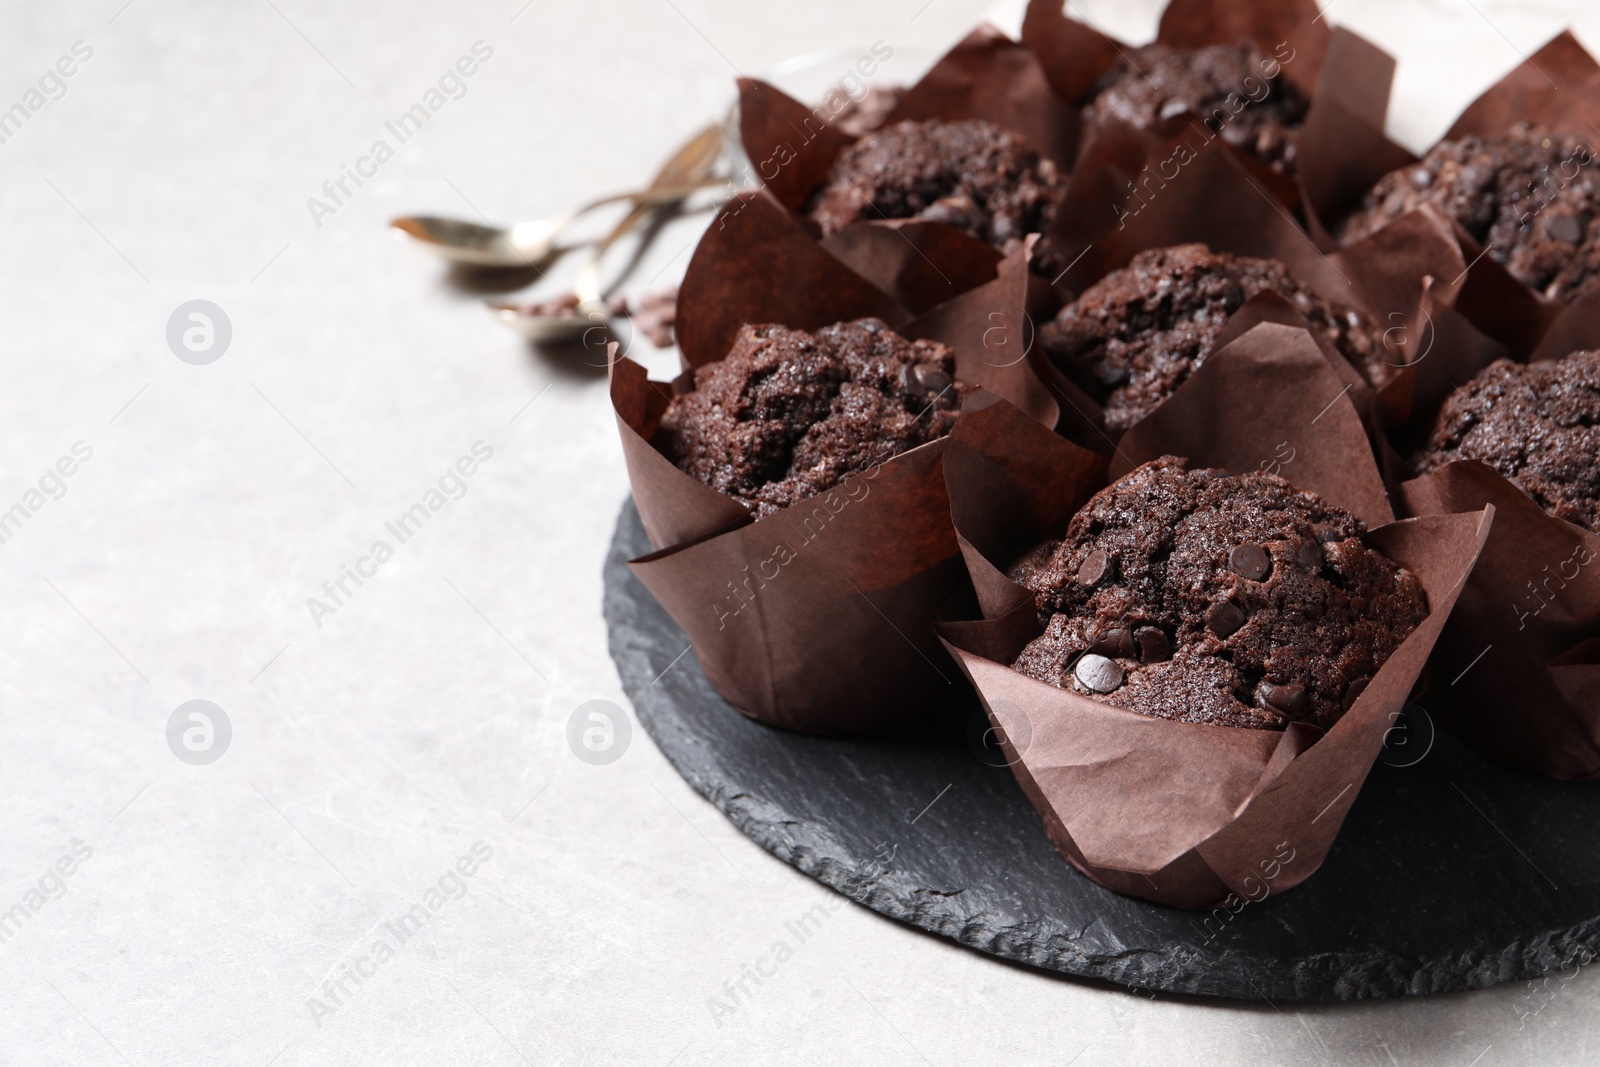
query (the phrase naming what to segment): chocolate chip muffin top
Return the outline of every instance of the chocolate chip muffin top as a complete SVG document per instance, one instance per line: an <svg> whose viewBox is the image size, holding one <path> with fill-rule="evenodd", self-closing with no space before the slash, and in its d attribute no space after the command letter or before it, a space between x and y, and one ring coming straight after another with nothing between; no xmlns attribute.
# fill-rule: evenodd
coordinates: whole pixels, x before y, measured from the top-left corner
<svg viewBox="0 0 1600 1067"><path fill-rule="evenodd" d="M1579 351L1560 360L1520 364L1501 358L1450 396L1437 416L1427 447L1417 458L1418 470L1427 473L1455 460L1470 459L1484 461L1514 483L1551 515L1592 530L1600 530L1600 351Z"/></svg>
<svg viewBox="0 0 1600 1067"><path fill-rule="evenodd" d="M1199 119L1208 131L1280 172L1292 173L1296 162L1296 132L1303 122L1309 103L1299 89L1281 75L1281 64L1252 43L1208 45L1194 50L1182 50L1159 42L1129 52L1098 79L1083 115L1088 122L1114 121L1142 129L1187 114Z"/></svg>
<svg viewBox="0 0 1600 1067"><path fill-rule="evenodd" d="M880 320L870 318L828 326L814 333L773 325L746 325L725 359L696 369L694 390L674 398L661 421L655 444L683 471L710 486L744 502L761 517L835 487L847 477L948 433L957 415L964 387L953 381L954 358L947 346L928 340L911 341L893 332Z"/></svg>
<svg viewBox="0 0 1600 1067"><path fill-rule="evenodd" d="M828 235L862 220L913 218L950 223L1010 255L1028 234L1044 232L1066 187L1053 162L1044 158L1019 135L990 122L981 120L902 122L867 134L840 154L804 211Z"/></svg>
<svg viewBox="0 0 1600 1067"><path fill-rule="evenodd" d="M1371 383L1381 385L1396 373L1383 359L1382 330L1370 316L1354 308L1326 300L1298 282L1279 261L1211 252L1204 244L1188 244L1140 252L1128 266L1105 275L1040 329L1040 344L1057 365L1104 407L1107 429L1125 431L1169 397L1212 352L1229 316L1250 299L1269 290L1284 298Z"/></svg>
<svg viewBox="0 0 1600 1067"><path fill-rule="evenodd" d="M1010 577L1031 591L1045 632L1027 645L1012 666L1023 674L1142 714L1194 723L1279 730L1295 720L1327 729L1350 707L1376 671L1427 614L1425 595L1415 576L1363 543L1364 525L1349 513L1262 471L1235 476L1212 470L1185 470L1186 461L1168 455L1141 466L1093 497L1071 522L1063 541L1042 544L1012 568Z"/></svg>
<svg viewBox="0 0 1600 1067"><path fill-rule="evenodd" d="M1338 238L1346 245L1376 231L1396 217L1430 202L1452 217L1516 278L1549 299L1569 301L1600 272L1600 179L1593 151L1578 137L1554 134L1523 122L1499 137L1471 137L1439 143L1418 163L1387 174L1365 196L1360 207L1338 227Z"/></svg>

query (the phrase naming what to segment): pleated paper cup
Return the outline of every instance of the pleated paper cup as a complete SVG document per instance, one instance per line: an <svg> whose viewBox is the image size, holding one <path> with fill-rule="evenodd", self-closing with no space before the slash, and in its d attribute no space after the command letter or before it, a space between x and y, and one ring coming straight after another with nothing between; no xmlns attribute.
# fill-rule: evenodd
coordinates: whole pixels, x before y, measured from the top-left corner
<svg viewBox="0 0 1600 1067"><path fill-rule="evenodd" d="M1561 32L1478 97L1462 113L1442 139L1500 135L1521 121L1559 133L1579 137L1592 147L1600 137L1592 123L1600 111L1600 66L1568 30ZM1512 276L1476 239L1458 224L1439 215L1458 241L1465 267L1455 304L1470 325L1518 357L1527 357L1566 316L1591 314L1579 305L1600 306L1600 285L1570 302L1546 298ZM1338 207L1321 214L1330 223L1356 206L1358 198L1343 197ZM1389 171L1417 161L1413 157L1397 161ZM1592 150L1589 165L1600 159ZM1369 187L1382 173L1370 176Z"/></svg>
<svg viewBox="0 0 1600 1067"><path fill-rule="evenodd" d="M1090 162L1081 166L1069 196L1076 217L1116 215L1117 225L1088 241L1056 233L1057 246L1074 262L1062 282L1080 292L1143 251L1198 241L1219 252L1281 261L1298 281L1323 298L1364 311L1380 331L1377 339L1382 375L1372 384L1329 344L1317 338L1328 363L1347 386L1375 447L1381 447L1380 427L1407 420L1418 404L1434 402L1456 384L1435 374L1439 364L1426 358L1436 347L1463 351L1468 359L1484 365L1505 350L1469 324L1456 310L1467 261L1448 221L1422 210L1347 248L1326 253L1250 175L1235 152L1220 141L1205 141L1192 131L1169 142L1157 155L1183 161L1170 178L1147 181L1138 200L1118 203L1102 194L1113 184L1108 176L1097 182ZM1062 411L1062 432L1083 446L1109 452L1113 440L1098 405L1040 352L1035 362L1036 373L1048 383ZM1224 344L1263 320L1304 327L1306 322L1286 300L1263 296L1237 311L1221 335Z"/></svg>
<svg viewBox="0 0 1600 1067"><path fill-rule="evenodd" d="M1493 506L1497 517L1481 558L1434 653L1435 674L1441 681L1429 706L1448 727L1490 757L1538 774L1565 780L1600 780L1600 534L1550 515L1499 472L1479 461L1457 461L1399 485L1398 497L1408 515L1441 515ZM1600 348L1600 304L1581 302L1573 306L1530 357L1537 360L1563 358L1576 351ZM1465 380L1479 369L1461 361L1459 352L1440 352L1442 368Z"/></svg>
<svg viewBox="0 0 1600 1067"><path fill-rule="evenodd" d="M1078 149L1078 111L1057 98L1032 52L990 25L982 25L953 47L914 85L905 92L885 122L984 119L1019 134L1063 175L1070 171ZM994 278L1003 254L985 242L943 222L913 220L863 220L821 240L819 245L916 314ZM797 220L838 156L856 140L835 124L836 102L801 103L761 80L739 78L739 125L741 145L761 186Z"/></svg>
<svg viewBox="0 0 1600 1067"><path fill-rule="evenodd" d="M1313 0L1259 3L1242 0L1171 0L1161 18L1156 41L1181 50L1243 42L1254 43L1311 102L1298 135L1294 173L1280 173L1244 153L1235 153L1255 181L1292 212L1303 211L1311 225L1358 196L1379 176L1415 158L1385 137L1383 129L1396 64L1393 58L1350 30L1330 28ZM1108 37L1090 25L1068 16L1056 0L1029 0L1021 41L1036 54L1057 95L1077 107L1089 102L1096 80L1136 46ZM1193 129L1203 117L1183 114L1141 131L1109 123L1083 129L1079 168L1088 159L1116 163L1124 173L1112 191L1125 193L1126 184L1136 183L1144 166L1161 158L1150 153L1176 135ZM1238 109L1248 108L1249 86L1239 87Z"/></svg>
<svg viewBox="0 0 1600 1067"><path fill-rule="evenodd" d="M1005 575L1012 563L1041 542L1062 536L1076 508L1071 444L1042 435L1021 461L989 452L958 427L944 457L952 515L982 615L977 621L940 623L939 633L977 690L1015 773L1063 858L1092 880L1116 891L1176 907L1204 908L1232 895L1255 900L1298 884L1321 866L1399 710L1411 693L1489 532L1492 510L1395 521L1360 416L1314 340L1303 330L1262 322L1213 355L1157 413L1123 437L1109 473L1112 479L1163 453L1187 457L1193 467L1217 467L1237 472L1266 468L1356 514L1368 525L1367 543L1415 574L1427 595L1429 614L1382 666L1349 710L1325 733L1298 723L1281 732L1203 725L1141 715L1026 677L1008 666L1041 628L1031 595Z"/></svg>
<svg viewBox="0 0 1600 1067"><path fill-rule="evenodd" d="M906 337L939 340L954 351L956 381L977 388L965 398L956 424L999 454L1014 456L1057 421L1056 405L1021 357L1028 247L1002 262L994 279L916 317L815 245L768 192L758 190L728 205L695 254L680 292L679 337L688 371L673 383L651 382L642 367L622 358L611 369L611 395L635 501L655 551L629 565L688 635L701 666L717 690L740 712L771 725L817 734L868 731L962 696L965 683L931 631L936 610L965 583L941 469L946 439L932 441L849 478L833 490L757 519L745 505L685 474L655 446L660 422L674 394L694 388L692 369L722 358L742 325L772 323L807 330L875 314ZM1086 494L1104 481L1105 459L1077 449Z"/></svg>

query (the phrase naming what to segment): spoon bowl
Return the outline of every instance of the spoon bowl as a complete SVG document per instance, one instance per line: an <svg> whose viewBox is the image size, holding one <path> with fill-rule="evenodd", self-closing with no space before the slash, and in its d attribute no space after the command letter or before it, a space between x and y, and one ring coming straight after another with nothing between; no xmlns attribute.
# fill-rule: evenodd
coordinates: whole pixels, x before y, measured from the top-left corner
<svg viewBox="0 0 1600 1067"><path fill-rule="evenodd" d="M637 210L681 202L699 191L727 185L725 179L711 178L704 172L679 168L666 182L659 182L646 189L604 196L566 212L544 219L525 221L503 228L462 219L437 216L405 216L392 219L390 225L397 239L408 241L452 262L485 269L511 269L543 266L557 256L581 244L557 245L557 237L581 216L597 209L631 201ZM706 151L704 144L696 144L697 152Z"/></svg>
<svg viewBox="0 0 1600 1067"><path fill-rule="evenodd" d="M596 245L576 276L573 287L565 296L544 303L519 305L500 301L487 301L491 313L504 325L536 343L549 345L579 341L588 345L607 331L611 320L626 314L624 303L605 299L600 276L601 264L608 250L665 204L679 203L695 190L727 184L726 180L710 177L722 153L724 142L722 129L715 125L705 128L678 148L660 169L647 188L626 198L633 201L633 208Z"/></svg>
<svg viewBox="0 0 1600 1067"><path fill-rule="evenodd" d="M537 345L560 345L576 343L584 340L591 330L609 331L610 317L602 313L594 316L576 311L569 315L529 314L519 306L500 302L489 302L489 307L497 321Z"/></svg>
<svg viewBox="0 0 1600 1067"><path fill-rule="evenodd" d="M408 216L393 219L390 224L397 238L414 242L449 261L477 267L508 268L539 266L551 258L556 249L555 237L564 220L558 218L519 223L508 230L460 219L436 216Z"/></svg>

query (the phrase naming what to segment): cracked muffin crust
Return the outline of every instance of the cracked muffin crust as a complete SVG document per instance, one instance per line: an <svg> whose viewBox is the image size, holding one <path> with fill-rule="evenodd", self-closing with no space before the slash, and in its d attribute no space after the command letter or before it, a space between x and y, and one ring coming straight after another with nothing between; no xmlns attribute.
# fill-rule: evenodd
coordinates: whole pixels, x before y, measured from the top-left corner
<svg viewBox="0 0 1600 1067"><path fill-rule="evenodd" d="M1585 141L1521 123L1499 137L1472 137L1438 143L1419 163L1388 173L1366 194L1360 207L1338 227L1338 239L1347 245L1379 229L1397 217L1426 203L1434 204L1471 234L1510 274L1548 299L1570 301L1600 273L1600 176L1595 166L1597 158Z"/></svg>
<svg viewBox="0 0 1600 1067"><path fill-rule="evenodd" d="M901 122L865 135L837 157L823 185L814 193L804 212L827 236L854 223L879 219L919 219L948 223L1010 255L1028 234L1046 232L1066 185L1053 162L1044 158L1019 135L985 120ZM1035 267L1044 272L1054 261L1043 242L1035 250Z"/></svg>
<svg viewBox="0 0 1600 1067"><path fill-rule="evenodd" d="M1373 385L1382 385L1395 373L1383 358L1382 330L1372 317L1353 307L1328 301L1298 282L1280 261L1211 252L1204 244L1188 244L1141 252L1124 268L1108 273L1040 329L1040 344L1055 363L1104 408L1107 428L1123 432L1157 407L1211 354L1229 316L1254 296L1270 290L1285 299Z"/></svg>
<svg viewBox="0 0 1600 1067"><path fill-rule="evenodd" d="M1547 513L1593 531L1600 528L1600 351L1585 350L1559 360L1522 364L1499 359L1449 397L1437 416L1427 447L1416 459L1420 474L1460 459L1482 460L1515 484Z"/></svg>
<svg viewBox="0 0 1600 1067"><path fill-rule="evenodd" d="M1185 470L1186 461L1167 455L1136 469L1092 498L1072 520L1063 540L1041 544L1011 568L1010 576L1032 593L1044 632L1025 647L1012 666L1023 674L1141 714L1187 722L1256 729L1281 729L1294 720L1327 729L1351 706L1386 659L1427 615L1425 596L1416 576L1364 544L1361 520L1278 477L1258 471L1234 476L1213 470Z"/></svg>
<svg viewBox="0 0 1600 1067"><path fill-rule="evenodd" d="M726 358L696 369L694 390L674 398L662 418L656 442L663 453L690 476L749 505L760 517L833 488L851 474L860 473L951 431L966 387L954 380L954 355L937 341L905 339L875 318L835 324L812 333L774 325L743 326Z"/></svg>
<svg viewBox="0 0 1600 1067"><path fill-rule="evenodd" d="M1310 104L1298 88L1281 75L1281 63L1253 43L1215 44L1188 51L1157 43L1130 51L1100 78L1083 113L1087 122L1115 121L1141 129L1187 114L1199 120L1209 132L1281 173L1293 173L1296 164L1297 134Z"/></svg>

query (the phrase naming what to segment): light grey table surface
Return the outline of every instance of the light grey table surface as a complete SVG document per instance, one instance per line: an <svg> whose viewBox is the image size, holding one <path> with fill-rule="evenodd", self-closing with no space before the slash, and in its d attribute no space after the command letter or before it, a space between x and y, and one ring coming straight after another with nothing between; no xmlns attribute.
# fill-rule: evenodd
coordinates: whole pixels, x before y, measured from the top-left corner
<svg viewBox="0 0 1600 1067"><path fill-rule="evenodd" d="M590 766L568 747L568 717L586 700L623 702L600 615L600 567L626 482L602 380L534 354L421 254L391 241L385 220L413 209L505 219L536 216L644 178L676 140L727 107L731 77L813 49L887 42L906 51L947 46L986 13L983 0L755 4L712 0L477 0L326 5L302 0L64 0L46 5L8 0L0 42L0 110L24 104L0 146L0 268L5 378L0 393L0 511L24 506L0 557L0 1064L362 1064L1173 1063L1508 1064L1589 1062L1596 975L1459 996L1315 1008L1152 999L1011 967L845 905L735 1005L726 990L807 911L837 898L749 843L675 775L640 730L617 762ZM1567 21L1559 6L1336 0L1330 13L1403 57L1391 128L1411 146L1424 146L1465 102ZM491 52L396 153L333 205L324 191L477 44ZM168 748L169 717L196 698L223 708L233 734L222 759L192 766ZM167 342L169 316L195 298L224 309L232 341L208 366L180 362ZM405 544L385 531L477 445L488 457ZM634 290L679 276L703 217L673 224L635 274ZM1136 41L1153 34L1155 3L1081 2L1081 13ZM325 615L307 606L381 540L396 551ZM399 917L417 908L427 924L403 932Z"/></svg>

